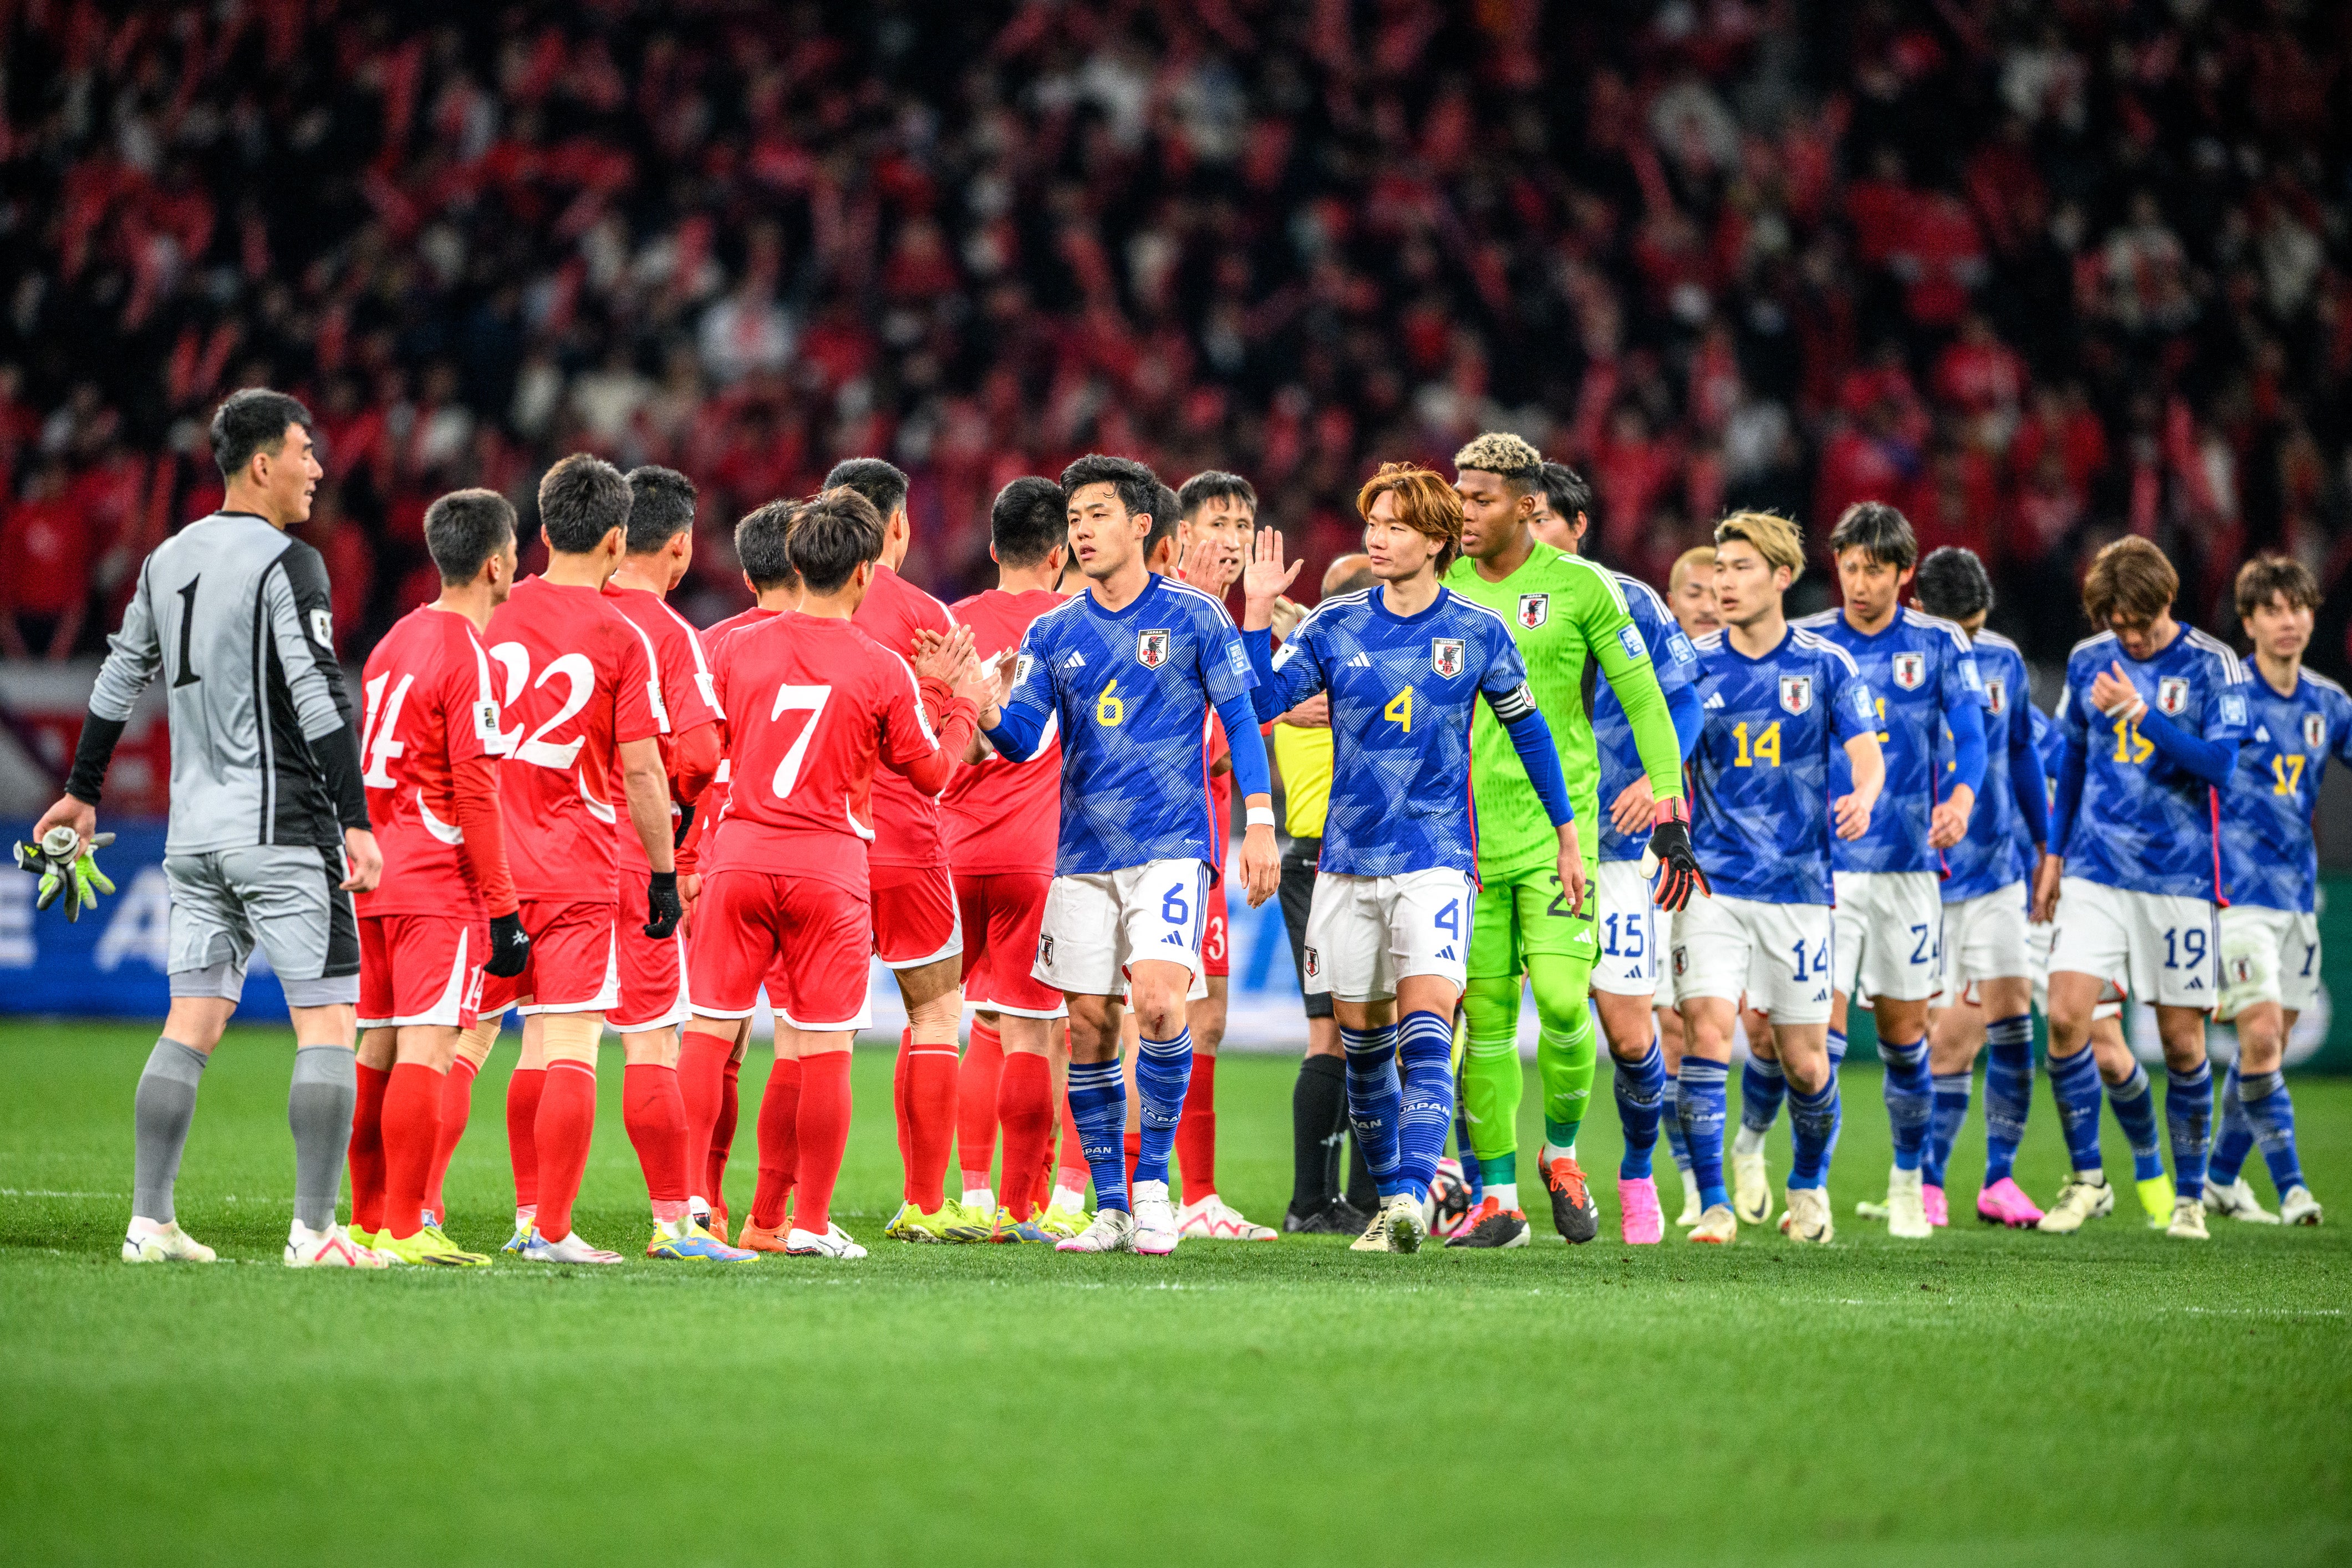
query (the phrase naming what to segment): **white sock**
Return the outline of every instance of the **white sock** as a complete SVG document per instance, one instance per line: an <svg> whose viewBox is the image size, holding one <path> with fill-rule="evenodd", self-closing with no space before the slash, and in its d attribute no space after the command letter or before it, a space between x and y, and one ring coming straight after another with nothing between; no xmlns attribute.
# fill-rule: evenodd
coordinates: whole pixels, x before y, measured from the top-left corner
<svg viewBox="0 0 2352 1568"><path fill-rule="evenodd" d="M1055 1184L1050 1207L1083 1212L1085 1205L1084 1194L1068 1186Z"/></svg>
<svg viewBox="0 0 2352 1568"><path fill-rule="evenodd" d="M961 1201L966 1207L975 1209L992 1216L997 1206L992 1188L984 1186L968 1187L963 1192Z"/></svg>
<svg viewBox="0 0 2352 1568"><path fill-rule="evenodd" d="M1766 1147L1767 1131L1752 1129L1742 1122L1735 1135L1732 1151L1737 1154L1745 1156L1761 1153Z"/></svg>
<svg viewBox="0 0 2352 1568"><path fill-rule="evenodd" d="M1572 1143L1563 1148L1546 1141L1540 1147L1538 1158L1540 1166L1546 1168L1554 1161L1560 1158L1576 1159L1575 1147Z"/></svg>
<svg viewBox="0 0 2352 1568"><path fill-rule="evenodd" d="M1519 1205L1517 1182L1507 1183L1490 1183L1484 1187L1485 1196L1496 1200L1504 1211L1517 1210Z"/></svg>

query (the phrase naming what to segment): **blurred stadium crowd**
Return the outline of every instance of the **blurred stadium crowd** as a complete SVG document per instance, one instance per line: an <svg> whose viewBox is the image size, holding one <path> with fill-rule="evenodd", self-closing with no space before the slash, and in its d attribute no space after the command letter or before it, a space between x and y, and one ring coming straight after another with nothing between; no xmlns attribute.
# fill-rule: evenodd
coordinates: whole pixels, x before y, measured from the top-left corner
<svg viewBox="0 0 2352 1568"><path fill-rule="evenodd" d="M201 431L221 395L263 382L299 393L319 415L330 475L310 531L331 563L348 656L428 590L420 518L432 496L464 483L497 486L529 513L538 471L573 447L679 466L704 488L704 534L683 606L705 621L740 604L727 531L759 500L810 489L836 456L887 454L916 476L915 578L949 595L987 578L985 500L1003 481L1097 448L1143 456L1173 478L1210 466L1243 470L1311 563L1349 546L1354 487L1379 458L1444 458L1478 428L1516 428L1593 481L1600 556L1653 578L1727 505L1770 505L1803 518L1817 542L1849 500L1895 500L1929 546L1967 543L1996 565L2005 627L2046 658L2076 636L2075 564L2120 530L2151 535L2182 564L2189 617L2226 628L2226 574L2251 550L2292 549L2337 586L2351 546L2352 11L2311 0L1026 0L359 5L350 0L220 0L206 6L0 0L0 652L61 655L100 640L146 548L218 494ZM2314 661L2343 671L2347 609L2339 588Z"/></svg>

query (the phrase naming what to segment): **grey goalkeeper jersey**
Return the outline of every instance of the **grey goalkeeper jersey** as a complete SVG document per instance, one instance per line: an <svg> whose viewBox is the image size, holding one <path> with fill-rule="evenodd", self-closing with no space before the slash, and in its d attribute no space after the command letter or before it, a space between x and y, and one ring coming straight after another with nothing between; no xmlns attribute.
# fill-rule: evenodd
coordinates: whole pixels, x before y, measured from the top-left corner
<svg viewBox="0 0 2352 1568"><path fill-rule="evenodd" d="M320 754L331 742L357 756L348 731L351 710L333 650L330 583L317 551L250 512L218 512L191 524L159 546L147 559L89 700L93 719L127 721L142 689L160 674L165 683L171 755L169 855L189 855L257 845L341 846L343 826ZM366 826L363 805L350 826Z"/></svg>

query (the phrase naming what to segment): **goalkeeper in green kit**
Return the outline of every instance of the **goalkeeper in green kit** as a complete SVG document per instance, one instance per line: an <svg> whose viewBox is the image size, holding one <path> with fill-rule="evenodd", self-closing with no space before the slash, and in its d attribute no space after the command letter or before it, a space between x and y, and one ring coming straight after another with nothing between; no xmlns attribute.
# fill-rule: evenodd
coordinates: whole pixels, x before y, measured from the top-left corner
<svg viewBox="0 0 2352 1568"><path fill-rule="evenodd" d="M1517 1121L1524 1083L1517 1042L1522 980L1532 984L1540 1026L1537 1060L1543 1089L1545 1137L1538 1162L1558 1230L1570 1243L1593 1239L1599 1217L1573 1147L1592 1089L1597 1042L1587 995L1598 949L1592 893L1576 907L1556 871L1559 840L1506 731L1482 709L1473 722L1472 765L1479 880L1463 1003L1468 1035L1459 1087L1485 1187L1485 1200L1448 1245L1495 1247L1526 1245L1530 1228L1517 1197ZM1538 542L1530 524L1543 500L1540 454L1517 435L1486 433L1454 455L1465 514L1462 556L1444 579L1448 589L1499 612L1510 625L1567 779L1586 867L1598 864L1600 758L1589 716L1595 664L1622 706L1656 803L1652 847L1661 868L1657 904L1677 910L1704 881L1690 848L1677 735L1646 649L1619 586L1605 568Z"/></svg>

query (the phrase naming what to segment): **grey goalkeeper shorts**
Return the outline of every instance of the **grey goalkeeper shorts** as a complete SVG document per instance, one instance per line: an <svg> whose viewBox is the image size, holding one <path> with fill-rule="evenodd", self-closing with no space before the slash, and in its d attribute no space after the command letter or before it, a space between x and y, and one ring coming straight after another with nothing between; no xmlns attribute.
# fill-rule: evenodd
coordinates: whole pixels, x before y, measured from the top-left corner
<svg viewBox="0 0 2352 1568"><path fill-rule="evenodd" d="M346 874L341 848L276 844L166 858L164 863L171 900L168 932L171 995L240 1000L247 966L257 941L293 1007L357 1004L360 950L353 898L339 885Z"/></svg>

